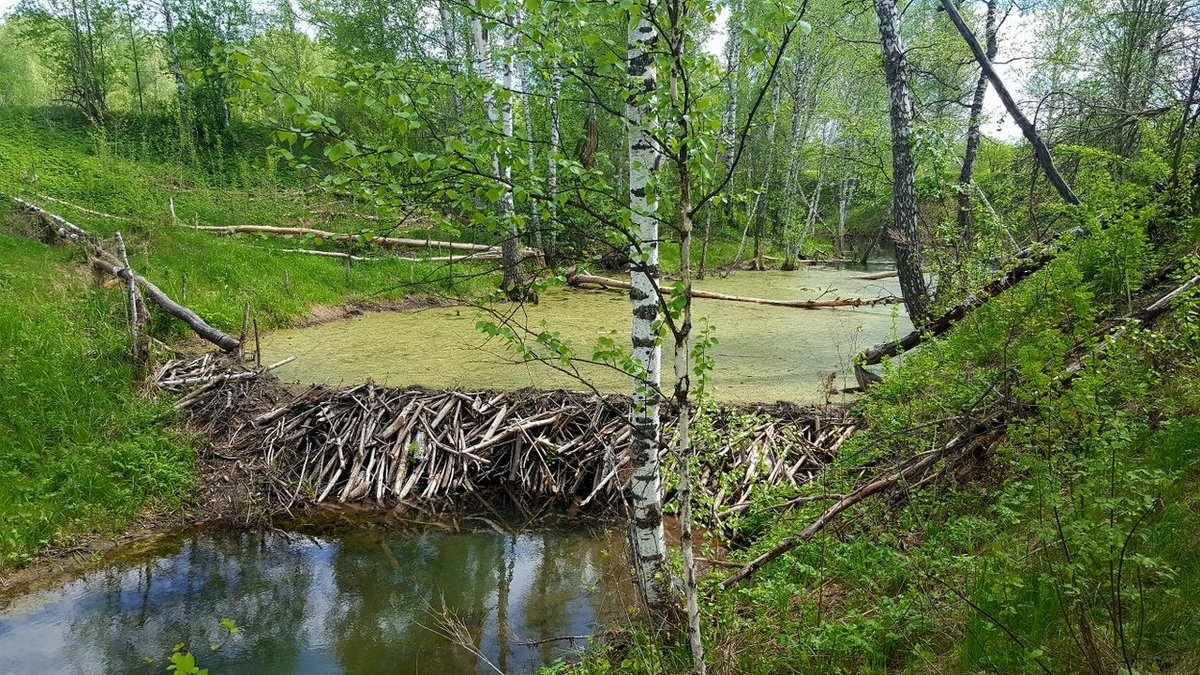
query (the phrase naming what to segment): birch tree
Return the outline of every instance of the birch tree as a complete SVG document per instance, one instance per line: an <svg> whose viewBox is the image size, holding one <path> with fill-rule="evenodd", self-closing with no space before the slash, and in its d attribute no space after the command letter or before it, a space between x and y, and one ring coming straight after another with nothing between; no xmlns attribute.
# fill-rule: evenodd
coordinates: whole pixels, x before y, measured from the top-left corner
<svg viewBox="0 0 1200 675"><path fill-rule="evenodd" d="M657 327L661 319L658 293L659 267L658 199L655 188L655 176L660 167L661 156L653 141L658 128L656 105L657 74L653 55L660 38L648 12L651 7L634 4L628 36L627 73L630 91L626 106L629 178L628 184L630 217L636 239L629 249L631 284L633 357L640 369L640 380L634 383L632 413L633 440L631 446L633 473L631 484L633 515L631 538L633 558L643 599L650 607L663 607L669 599L665 582L666 550L662 509L659 447L660 419L658 394L661 376L661 350Z"/></svg>
<svg viewBox="0 0 1200 675"><path fill-rule="evenodd" d="M888 88L892 146L892 176L891 237L895 245L895 256L901 289L910 319L919 326L925 319L929 301L927 284L922 270L916 194L916 167L912 150L913 140L913 106L908 80L908 63L901 32L901 19L895 0L873 0L878 22L885 78Z"/></svg>

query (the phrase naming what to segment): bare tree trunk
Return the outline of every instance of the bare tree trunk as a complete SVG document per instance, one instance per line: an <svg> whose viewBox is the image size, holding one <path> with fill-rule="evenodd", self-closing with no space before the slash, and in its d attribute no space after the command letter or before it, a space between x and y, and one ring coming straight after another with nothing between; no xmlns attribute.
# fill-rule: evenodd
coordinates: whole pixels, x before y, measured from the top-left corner
<svg viewBox="0 0 1200 675"><path fill-rule="evenodd" d="M741 0L735 0L729 11L727 31L728 36L726 46L726 81L728 104L723 125L722 135L725 146L724 150L723 165L726 172L733 171L733 166L739 117L741 32L743 20ZM702 280L706 275L708 254L711 235L711 209L709 209L705 224L701 247L701 256L696 277ZM726 201L722 209L727 224L732 221L732 201ZM734 193L734 180L732 177L725 189L729 193Z"/></svg>
<svg viewBox="0 0 1200 675"><path fill-rule="evenodd" d="M457 133L461 140L465 137L463 106L458 80L459 72L459 65L456 48L456 40L452 10L447 0L439 0L438 5L441 31L443 36L445 53L449 75L453 81L451 93Z"/></svg>
<svg viewBox="0 0 1200 675"><path fill-rule="evenodd" d="M532 105L533 99L531 87L532 64L523 77L522 88L525 92L524 103L524 123L526 138L528 169L531 176L535 174L536 160L533 122L532 117L533 106ZM530 228L533 234L537 248L544 250L544 246L539 207L537 200L530 199Z"/></svg>
<svg viewBox="0 0 1200 675"><path fill-rule="evenodd" d="M988 83L986 75L981 71L975 89L970 110L964 158L959 178L959 190L957 195L958 209L957 219L959 239L969 243L969 236L973 174L975 164L981 139L981 130L982 110ZM985 24L987 47L987 55L989 59L995 58L998 48L996 37L996 8L997 0L988 0Z"/></svg>
<svg viewBox="0 0 1200 675"><path fill-rule="evenodd" d="M785 247L784 269L792 269L794 265L794 254L792 238L789 234L791 230L797 202L803 197L803 189L800 183L803 154L802 144L807 132L809 118L808 111L810 79L815 75L811 72L820 56L819 51L811 61L801 57L796 57L795 68L795 77L791 94L793 101L791 134L789 148L789 167L784 186L784 201L782 211L782 235Z"/></svg>
<svg viewBox="0 0 1200 675"><path fill-rule="evenodd" d="M684 571L684 587L688 637L694 675L705 675L706 669L698 604L697 575L692 532L692 509L691 466L693 455L690 436L692 355L690 334L692 327L692 286L690 257L693 234L689 138L691 126L687 119L679 119L678 124L683 140L674 156L679 185L678 234L680 253L680 276L685 298L679 321L671 321L674 346L674 397L677 409L676 432L677 437L676 454L679 466L680 542ZM670 76L670 94L679 109L679 83L686 33L676 22L681 13L676 6L668 10L672 18L673 65ZM732 168L732 161L726 166Z"/></svg>
<svg viewBox="0 0 1200 675"><path fill-rule="evenodd" d="M1020 109L1010 93L996 72L988 56L961 16L951 0L941 0L941 5L971 49L984 74L988 79L1008 111L1034 149L1037 160L1042 169L1063 200L1072 205L1079 205L1080 201L1058 171L1054 164L1048 148L1033 125ZM878 6L891 0L874 0ZM903 275L901 279L903 285Z"/></svg>
<svg viewBox="0 0 1200 675"><path fill-rule="evenodd" d="M837 245L838 257L846 257L846 247L845 240L848 218L848 213L856 187L856 180L851 177L841 177L838 188L838 216Z"/></svg>
<svg viewBox="0 0 1200 675"><path fill-rule="evenodd" d="M520 250L519 235L515 213L512 183L512 164L508 157L510 153L506 152L506 159L500 165L503 191L500 202L500 210L501 227L505 229L506 236L501 245L503 275L502 288L509 300L518 300L524 297L520 274ZM506 145L512 144L514 126L513 120L514 74L513 53L515 30L509 30L502 33L502 42L504 53L502 59L503 66L502 83L504 94L501 110L502 135Z"/></svg>
<svg viewBox="0 0 1200 675"><path fill-rule="evenodd" d="M781 79L777 78L772 97L771 118L767 131L765 170L762 193L756 199L756 205L760 198L767 205L760 210L756 209L756 216L754 228L754 258L753 269L758 270L764 270L762 244L765 216L770 207L770 196L774 178L775 140L777 125L779 105L782 92L782 84Z"/></svg>
<svg viewBox="0 0 1200 675"><path fill-rule="evenodd" d="M558 209L557 204L558 185L557 164L560 147L560 117L559 102L563 79L561 61L556 60L553 66L549 104L551 118L547 173L547 191L549 224L545 249L546 264L551 266L556 255L556 233Z"/></svg>
<svg viewBox="0 0 1200 675"><path fill-rule="evenodd" d="M655 93L657 76L653 54L660 37L650 19L644 16L629 30L627 74L632 88L626 111L628 136L630 210L637 243L630 250L633 358L642 371L642 380L634 384L631 421L634 432L631 447L633 473L631 487L634 516L631 529L632 554L643 598L650 608L664 608L669 601L666 577L666 546L663 528L659 463L659 395L661 355L655 324L659 318L657 197L650 199L647 187L659 169L661 157L653 142L653 134L657 129Z"/></svg>
<svg viewBox="0 0 1200 675"><path fill-rule="evenodd" d="M928 306L928 287L922 271L915 185L915 164L912 152L913 111L908 81L908 65L901 34L900 18L895 0L873 0L879 24L884 69L888 86L892 141L893 192L892 204L893 238L896 248L896 260L901 288L910 319L919 326L925 319Z"/></svg>
<svg viewBox="0 0 1200 675"><path fill-rule="evenodd" d="M176 36L174 21L170 5L171 0L161 0L161 10L163 15L166 33L166 37L170 66L181 104L186 94L186 82L184 78Z"/></svg>
<svg viewBox="0 0 1200 675"><path fill-rule="evenodd" d="M511 94L513 87L512 51L505 48L502 86L506 92L502 112L497 110L495 84L492 79L492 57L490 49L490 36L483 26L481 19L483 11L478 5L471 19L475 48L475 67L477 76L485 82L484 103L490 125L500 127L500 132L505 141L511 140L513 128ZM492 170L502 190L498 211L501 226L506 234L501 246L503 275L502 288L508 298L514 299L520 294L519 243L513 211L513 196L511 186L511 166L509 162L501 162L500 153L494 152L492 156Z"/></svg>

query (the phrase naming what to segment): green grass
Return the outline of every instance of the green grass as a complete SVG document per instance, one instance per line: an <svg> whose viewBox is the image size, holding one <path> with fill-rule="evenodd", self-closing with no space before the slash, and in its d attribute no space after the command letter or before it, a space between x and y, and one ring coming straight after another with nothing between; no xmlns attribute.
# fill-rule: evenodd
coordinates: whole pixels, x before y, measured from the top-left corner
<svg viewBox="0 0 1200 675"><path fill-rule="evenodd" d="M315 210L354 211L353 205L335 202L326 195L306 193L270 171L263 152L225 161L243 170L217 174L171 162L129 155L128 143L117 146L68 117L39 110L0 109L0 192L31 201L93 233L107 237L120 230L129 243L132 266L178 300L183 294L183 277L187 276L187 304L216 327L229 331L239 330L246 302L263 329L287 325L307 316L312 306L395 300L411 293L410 281L439 280L419 290L457 296L477 295L495 286L495 279L468 265L456 266L457 277L450 280L441 265L403 262L365 246L355 253L380 259L355 265L347 279L340 260L280 252L301 245L292 240L261 236L218 236L192 230L179 224L305 226L352 233L378 229L380 224L354 217L317 218ZM128 219L101 218L39 197L52 196L78 206ZM167 206L172 199L179 223L172 223ZM424 231L400 231L395 234L424 237ZM331 248L321 242L309 241L303 246Z"/></svg>
<svg viewBox="0 0 1200 675"><path fill-rule="evenodd" d="M128 360L120 294L92 287L71 253L0 233L0 390L0 570L23 561L40 548L65 543L81 531L113 531L128 523L148 500L169 507L179 503L191 488L194 452L187 438L166 428L171 418L171 406L138 396L130 386L134 371Z"/></svg>

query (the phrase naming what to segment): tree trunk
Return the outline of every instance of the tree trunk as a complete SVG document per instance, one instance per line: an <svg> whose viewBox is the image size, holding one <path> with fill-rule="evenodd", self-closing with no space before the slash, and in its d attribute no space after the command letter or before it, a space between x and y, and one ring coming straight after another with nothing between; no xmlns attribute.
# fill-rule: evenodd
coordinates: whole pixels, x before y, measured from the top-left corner
<svg viewBox="0 0 1200 675"><path fill-rule="evenodd" d="M533 105L532 107L533 98L531 88L532 65L523 77L522 88L525 92L524 103L524 123L526 138L528 170L531 177L535 175L536 160L533 122L532 117ZM544 244L538 200L530 199L530 227L537 247L544 250Z"/></svg>
<svg viewBox="0 0 1200 675"><path fill-rule="evenodd" d="M838 257L846 257L846 249L845 240L848 218L848 213L856 186L856 179L849 177L844 177L839 181L838 192L838 214L837 247Z"/></svg>
<svg viewBox="0 0 1200 675"><path fill-rule="evenodd" d="M888 87L892 142L893 193L892 204L893 239L895 243L897 268L901 287L910 319L917 325L924 323L928 305L928 288L922 270L915 185L915 163L912 154L913 111L908 81L908 66L901 34L900 18L895 0L873 0L878 20L884 69Z"/></svg>
<svg viewBox="0 0 1200 675"><path fill-rule="evenodd" d="M765 170L762 192L760 196L765 207L760 210L756 209L757 214L754 227L754 258L753 269L760 271L764 269L762 244L766 214L770 209L770 203L771 189L774 183L775 165L775 141L777 126L779 106L782 93L782 80L777 78L772 97L771 112L771 120L768 126L766 147Z"/></svg>
<svg viewBox="0 0 1200 675"><path fill-rule="evenodd" d="M666 546L663 526L659 464L659 437L660 433L659 398L661 355L655 324L659 318L657 197L650 198L647 187L660 165L660 155L653 143L653 133L657 128L655 92L656 76L653 53L659 40L656 29L648 18L643 17L629 30L627 73L632 91L627 103L629 187L630 207L635 243L630 250L633 358L642 371L642 380L634 385L631 420L633 435L631 450L633 473L631 484L633 515L631 537L633 558L643 599L652 608L664 608L670 600L666 584Z"/></svg>
<svg viewBox="0 0 1200 675"><path fill-rule="evenodd" d="M1010 93L996 72L988 56L966 24L951 0L941 0L941 6L949 16L963 38L967 43L984 73L999 96L1010 114L1034 149L1038 163L1063 200L1072 205L1080 205L1080 201L1055 167L1048 148L1033 125L1020 109ZM877 7L892 0L875 0Z"/></svg>
<svg viewBox="0 0 1200 675"><path fill-rule="evenodd" d="M456 39L452 11L447 0L439 0L438 7L448 71L453 82L451 89L456 131L460 139L464 139L466 130L463 124L463 105L458 81L459 71L459 64L456 49Z"/></svg>
<svg viewBox="0 0 1200 675"><path fill-rule="evenodd" d="M174 21L170 6L171 0L161 0L161 7L164 20L170 66L176 87L181 103L186 94L186 81L184 77L181 62L176 36Z"/></svg>
<svg viewBox="0 0 1200 675"><path fill-rule="evenodd" d="M560 117L559 102L563 79L561 61L556 60L553 66L549 104L551 119L547 168L548 228L544 250L547 264L552 266L556 251L556 234L558 210L557 206L558 184L557 162L560 146Z"/></svg>
<svg viewBox="0 0 1200 675"><path fill-rule="evenodd" d="M958 208L957 219L959 240L965 245L969 245L969 236L971 209L971 198L974 168L981 139L981 130L982 110L987 87L987 76L981 71L975 89L970 109L964 158L959 177L959 189L957 197ZM987 43L987 55L989 59L995 58L998 48L996 37L996 8L997 0L988 0L985 25L985 31Z"/></svg>
<svg viewBox="0 0 1200 675"><path fill-rule="evenodd" d="M523 298L524 294L520 273L520 251L519 236L515 214L512 175L511 146L514 128L513 121L514 72L513 53L515 30L508 30L502 33L503 57L502 85L504 97L501 109L502 134L505 144L500 175L503 185L499 211L501 226L507 233L501 244L503 274L502 289L508 298L515 301Z"/></svg>

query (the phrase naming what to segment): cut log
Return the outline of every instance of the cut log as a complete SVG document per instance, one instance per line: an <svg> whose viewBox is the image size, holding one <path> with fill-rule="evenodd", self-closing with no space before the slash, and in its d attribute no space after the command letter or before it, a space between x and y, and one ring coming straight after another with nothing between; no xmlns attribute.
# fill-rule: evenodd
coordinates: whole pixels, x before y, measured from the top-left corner
<svg viewBox="0 0 1200 675"><path fill-rule="evenodd" d="M208 232L226 234L264 234L276 236L294 236L299 237L310 236L342 242L358 242L361 235L333 232L304 227L246 226L197 226L190 229ZM474 253L487 253L500 252L498 247L483 244L389 237L374 237L369 241L380 246L390 248L422 249L429 248L444 249ZM542 253L538 249L524 248L520 253L525 256L541 259Z"/></svg>
<svg viewBox="0 0 1200 675"><path fill-rule="evenodd" d="M709 299L793 308L810 309L856 307L896 304L903 302L901 298L890 296L874 299L852 298L839 298L831 300L775 300L731 295L693 289L689 295L694 298ZM630 282L593 275L579 273L573 269L567 273L567 284L578 287L593 286L610 290L629 290L631 286ZM658 290L667 296L672 292L670 287L660 285Z"/></svg>
<svg viewBox="0 0 1200 675"><path fill-rule="evenodd" d="M183 321L200 337L216 345L224 351L235 351L240 345L239 341L210 326L200 317L191 310L173 301L155 285L141 276L133 273L127 268L96 257L92 257L91 262L93 267L128 282L135 281L156 304L169 314Z"/></svg>

